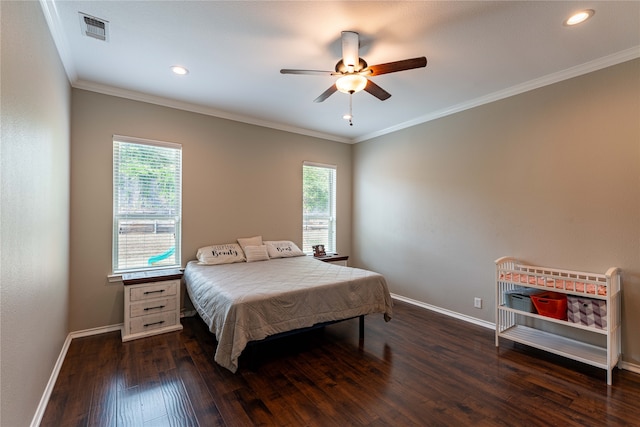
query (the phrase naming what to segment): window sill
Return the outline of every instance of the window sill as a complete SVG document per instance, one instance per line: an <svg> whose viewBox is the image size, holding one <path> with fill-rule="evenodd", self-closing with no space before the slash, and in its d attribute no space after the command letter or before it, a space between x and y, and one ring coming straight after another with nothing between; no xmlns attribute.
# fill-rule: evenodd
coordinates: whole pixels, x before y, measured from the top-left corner
<svg viewBox="0 0 640 427"><path fill-rule="evenodd" d="M115 273L113 274L106 275L109 283L114 283L121 282L122 280L122 274L120 273Z"/></svg>
<svg viewBox="0 0 640 427"><path fill-rule="evenodd" d="M154 271L155 272L159 272L171 270L180 270L182 273L185 269L181 267L177 267L173 266L175 267L158 268L146 270L127 271L119 273L112 273L107 275L108 283L118 283L123 281L123 276L129 274L133 273L148 272Z"/></svg>

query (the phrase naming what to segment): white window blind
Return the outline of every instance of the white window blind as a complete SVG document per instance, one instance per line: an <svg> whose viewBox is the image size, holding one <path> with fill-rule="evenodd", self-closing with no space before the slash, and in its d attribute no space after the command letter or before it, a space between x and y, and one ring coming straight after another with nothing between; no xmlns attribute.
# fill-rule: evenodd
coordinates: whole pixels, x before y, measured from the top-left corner
<svg viewBox="0 0 640 427"><path fill-rule="evenodd" d="M304 162L303 167L303 252L312 254L312 245L324 244L326 253L336 252L336 166L308 162Z"/></svg>
<svg viewBox="0 0 640 427"><path fill-rule="evenodd" d="M119 272L180 266L181 204L181 145L119 136L114 136L113 143L113 273Z"/></svg>

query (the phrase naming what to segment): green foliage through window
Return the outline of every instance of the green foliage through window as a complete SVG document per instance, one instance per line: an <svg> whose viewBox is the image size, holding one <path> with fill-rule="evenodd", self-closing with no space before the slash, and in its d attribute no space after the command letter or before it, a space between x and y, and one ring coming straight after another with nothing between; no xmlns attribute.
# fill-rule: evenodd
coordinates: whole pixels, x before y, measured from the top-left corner
<svg viewBox="0 0 640 427"><path fill-rule="evenodd" d="M303 251L311 254L313 245L324 244L326 252L336 252L336 167L312 164L303 164Z"/></svg>
<svg viewBox="0 0 640 427"><path fill-rule="evenodd" d="M123 137L114 137L113 170L114 223L113 272L162 267L180 266L181 184L181 148L178 144L158 143Z"/></svg>

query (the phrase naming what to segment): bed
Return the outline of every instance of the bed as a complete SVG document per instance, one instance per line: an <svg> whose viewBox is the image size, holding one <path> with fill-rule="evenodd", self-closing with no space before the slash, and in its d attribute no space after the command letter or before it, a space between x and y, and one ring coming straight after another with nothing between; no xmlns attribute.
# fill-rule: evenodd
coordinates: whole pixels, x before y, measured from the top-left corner
<svg viewBox="0 0 640 427"><path fill-rule="evenodd" d="M349 319L375 313L382 313L386 322L392 318L392 302L385 279L381 274L361 269L341 266L321 261L307 255L282 258L268 259L258 262L238 262L216 265L204 265L194 260L187 264L184 275L187 292L198 313L215 335L218 343L214 358L217 363L233 372L237 371L239 358L248 343L283 333L311 327L316 325Z"/></svg>

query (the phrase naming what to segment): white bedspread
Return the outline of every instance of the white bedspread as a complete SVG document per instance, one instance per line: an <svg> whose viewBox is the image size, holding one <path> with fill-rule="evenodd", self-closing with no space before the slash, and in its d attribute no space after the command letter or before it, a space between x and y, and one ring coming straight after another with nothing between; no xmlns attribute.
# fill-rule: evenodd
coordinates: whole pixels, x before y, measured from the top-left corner
<svg viewBox="0 0 640 427"><path fill-rule="evenodd" d="M194 261L188 263L184 275L185 282L190 298L199 314L217 338L218 344L214 359L217 363L233 372L237 371L239 357L249 341L260 340L274 334L311 326L320 323L374 313L383 313L386 321L390 320L392 315L392 302L385 279L382 275L369 271L327 263L305 256L290 258L274 259L259 262L218 265L199 265Z"/></svg>

